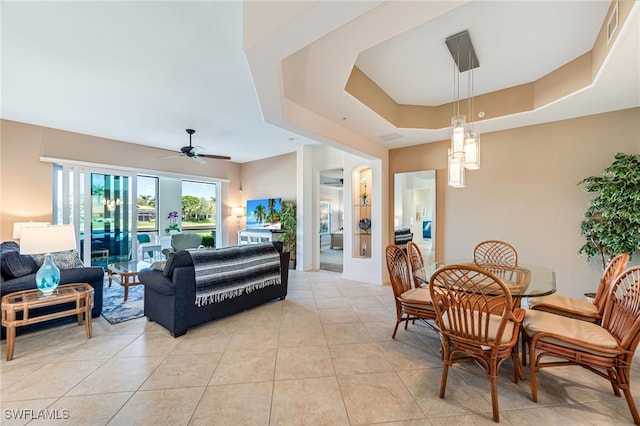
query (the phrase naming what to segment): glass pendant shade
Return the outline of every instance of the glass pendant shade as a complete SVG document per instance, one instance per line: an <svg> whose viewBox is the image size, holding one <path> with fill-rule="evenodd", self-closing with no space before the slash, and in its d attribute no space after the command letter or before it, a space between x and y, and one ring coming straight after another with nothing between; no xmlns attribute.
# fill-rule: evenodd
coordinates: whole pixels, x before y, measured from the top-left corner
<svg viewBox="0 0 640 426"><path fill-rule="evenodd" d="M451 153L455 158L460 158L464 155L465 121L465 116L463 115L453 116L451 121L452 125L451 148Z"/></svg>
<svg viewBox="0 0 640 426"><path fill-rule="evenodd" d="M469 170L478 170L480 167L480 136L478 132L473 129L468 129L464 142L464 148L465 168Z"/></svg>
<svg viewBox="0 0 640 426"><path fill-rule="evenodd" d="M462 154L462 158L456 158L452 153L450 149L448 152L448 185L455 188L461 188L465 186L465 178L464 155L464 151Z"/></svg>

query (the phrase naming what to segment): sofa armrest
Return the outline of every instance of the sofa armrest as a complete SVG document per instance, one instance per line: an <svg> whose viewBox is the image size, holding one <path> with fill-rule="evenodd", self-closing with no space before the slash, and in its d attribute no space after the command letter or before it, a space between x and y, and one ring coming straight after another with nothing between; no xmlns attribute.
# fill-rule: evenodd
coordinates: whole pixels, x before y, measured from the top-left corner
<svg viewBox="0 0 640 426"><path fill-rule="evenodd" d="M141 283L146 287L158 293L166 295L175 295L176 288L171 278L163 275L162 271L155 270L150 268L145 268L138 271L138 276Z"/></svg>

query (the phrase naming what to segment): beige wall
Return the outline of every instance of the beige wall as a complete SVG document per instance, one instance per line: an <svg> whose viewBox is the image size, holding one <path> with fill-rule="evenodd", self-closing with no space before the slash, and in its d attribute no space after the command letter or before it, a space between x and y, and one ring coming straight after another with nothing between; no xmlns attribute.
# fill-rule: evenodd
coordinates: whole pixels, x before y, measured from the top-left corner
<svg viewBox="0 0 640 426"><path fill-rule="evenodd" d="M296 152L241 164L241 173L242 193L237 192L239 188L230 189L230 196L235 195L231 193L235 190L240 202L238 205L246 207L246 200L250 199L273 198L282 198L283 201L296 201ZM240 222L240 229L244 228L244 218Z"/></svg>
<svg viewBox="0 0 640 426"><path fill-rule="evenodd" d="M238 192L232 190L239 180L240 172L240 164L229 161L215 160L208 160L204 166L184 158L163 159L159 158L169 154L165 151L129 143L11 121L1 120L0 127L0 238L4 241L12 238L12 229L14 221L51 221L52 209L52 163L39 161L41 156L90 163L97 165L122 167L138 171L154 171L169 173L179 176L192 177L196 176L229 180L230 194L226 198L231 206L240 200L234 198ZM235 221L223 221L230 231L234 231ZM176 147L181 146L181 140L177 140ZM223 216L228 213L223 205Z"/></svg>
<svg viewBox="0 0 640 426"><path fill-rule="evenodd" d="M485 134L481 136L481 170L467 172L465 189L454 189L447 187L446 160L448 141L390 150L390 189L394 173L418 170L436 169L437 183L437 242L436 253L437 259L469 257L476 243L486 239L501 239L511 242L518 251L521 263L543 264L556 271L557 286L560 293L576 297L595 289L601 272L597 259L588 263L586 257L577 256L577 252L582 243L579 228L590 197L576 184L583 178L599 174L612 162L614 153L640 154L640 108L626 110L563 121ZM393 206L389 206L388 219L393 220Z"/></svg>

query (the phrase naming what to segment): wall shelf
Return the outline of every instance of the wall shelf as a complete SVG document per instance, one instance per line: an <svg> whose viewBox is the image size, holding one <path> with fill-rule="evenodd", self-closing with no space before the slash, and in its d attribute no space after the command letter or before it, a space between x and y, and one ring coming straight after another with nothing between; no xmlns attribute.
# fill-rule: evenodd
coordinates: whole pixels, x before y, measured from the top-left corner
<svg viewBox="0 0 640 426"><path fill-rule="evenodd" d="M370 167L364 167L354 171L353 180L354 184L353 199L354 211L353 218L353 248L352 257L357 258L371 259L371 235L372 227L371 210L372 193L373 189L371 185L372 179L371 180L372 171ZM369 229L364 229L360 226L364 225L368 225Z"/></svg>

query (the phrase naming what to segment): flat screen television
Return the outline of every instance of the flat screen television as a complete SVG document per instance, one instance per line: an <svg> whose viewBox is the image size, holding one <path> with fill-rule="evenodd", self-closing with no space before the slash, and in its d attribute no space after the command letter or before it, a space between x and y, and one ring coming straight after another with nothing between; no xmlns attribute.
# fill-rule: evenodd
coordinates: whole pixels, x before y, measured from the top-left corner
<svg viewBox="0 0 640 426"><path fill-rule="evenodd" d="M282 206L282 202L281 198L269 198L265 199L247 200L246 217L246 229L281 229L280 216Z"/></svg>

